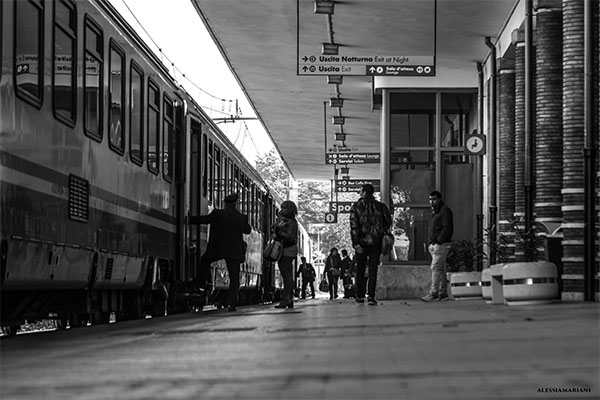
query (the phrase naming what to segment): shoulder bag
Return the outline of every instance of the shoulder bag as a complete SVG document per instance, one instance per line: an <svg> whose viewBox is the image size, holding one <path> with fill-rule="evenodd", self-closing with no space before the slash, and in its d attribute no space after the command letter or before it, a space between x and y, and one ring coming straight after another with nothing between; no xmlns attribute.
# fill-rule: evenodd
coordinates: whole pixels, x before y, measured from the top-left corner
<svg viewBox="0 0 600 400"><path fill-rule="evenodd" d="M282 255L283 251L283 247L282 242L276 240L271 238L267 243L264 249L263 254L265 260L273 262L279 261Z"/></svg>
<svg viewBox="0 0 600 400"><path fill-rule="evenodd" d="M392 249L395 241L393 234L390 232L385 232L382 239L382 244L381 253L384 255L388 255Z"/></svg>

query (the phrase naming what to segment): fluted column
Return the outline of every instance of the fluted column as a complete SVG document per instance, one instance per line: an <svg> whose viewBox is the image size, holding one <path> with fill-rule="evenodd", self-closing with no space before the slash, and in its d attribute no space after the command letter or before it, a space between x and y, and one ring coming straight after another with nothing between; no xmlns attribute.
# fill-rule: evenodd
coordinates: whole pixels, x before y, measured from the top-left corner
<svg viewBox="0 0 600 400"><path fill-rule="evenodd" d="M564 300L583 300L584 226L584 162L583 158L584 138L584 22L584 2L580 0L563 0L563 40L564 46L563 63L563 138L564 142L563 157L563 222L562 226L563 236L563 291L562 296Z"/></svg>
<svg viewBox="0 0 600 400"><path fill-rule="evenodd" d="M540 0L538 4L536 30L537 35L536 56L536 112L535 161L535 199L534 203L535 221L543 223L551 232L560 226L562 219L562 148L563 144L562 129L562 7L555 1L544 1Z"/></svg>
<svg viewBox="0 0 600 400"><path fill-rule="evenodd" d="M498 108L498 125L499 147L498 155L499 163L499 192L498 197L499 215L499 235L504 236L505 242L508 246L506 256L510 259L514 259L514 234L511 230L510 222L514 219L515 209L515 59L501 58L498 63L498 93L499 97Z"/></svg>
<svg viewBox="0 0 600 400"><path fill-rule="evenodd" d="M524 32L521 30L514 30L512 36L512 41L515 47L515 106L514 110L515 120L515 178L514 182L515 200L515 216L523 218L525 211L525 197L524 188L525 160L524 153L525 155L525 43Z"/></svg>

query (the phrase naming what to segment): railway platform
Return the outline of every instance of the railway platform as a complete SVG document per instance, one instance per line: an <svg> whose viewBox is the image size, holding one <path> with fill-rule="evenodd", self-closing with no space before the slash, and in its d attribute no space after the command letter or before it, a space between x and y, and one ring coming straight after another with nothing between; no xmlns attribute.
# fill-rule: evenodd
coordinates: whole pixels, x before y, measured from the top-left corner
<svg viewBox="0 0 600 400"><path fill-rule="evenodd" d="M298 301L293 309L280 310L268 305L239 307L237 312L215 310L61 331L19 335L0 339L0 398L4 400L61 399L437 399L594 399L600 398L599 303L563 303L513 307L486 304L483 300L426 303L416 300L386 300L372 306L340 298L333 301L318 298Z"/></svg>

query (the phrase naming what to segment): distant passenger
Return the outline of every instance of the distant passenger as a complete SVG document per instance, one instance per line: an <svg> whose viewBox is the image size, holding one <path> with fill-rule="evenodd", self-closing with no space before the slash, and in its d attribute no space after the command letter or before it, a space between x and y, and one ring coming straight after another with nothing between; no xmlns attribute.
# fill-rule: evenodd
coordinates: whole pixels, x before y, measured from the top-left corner
<svg viewBox="0 0 600 400"><path fill-rule="evenodd" d="M353 246L356 251L356 263L357 267L356 278L357 290L356 303L364 303L365 291L365 272L368 264L368 288L367 292L369 305L377 305L375 298L377 271L380 259L382 244L382 239L385 232L391 227L392 219L389 209L385 204L376 200L373 195L374 191L374 186L370 184L366 184L362 186L360 199L352 205L350 212L350 219L351 237Z"/></svg>
<svg viewBox="0 0 600 400"><path fill-rule="evenodd" d="M432 257L431 268L431 287L429 293L420 299L427 302L436 301L448 301L447 286L446 260L451 245L453 230L453 214L450 208L443 202L441 193L438 191L432 191L429 196L429 201L433 212L432 217L431 229L428 249Z"/></svg>
<svg viewBox="0 0 600 400"><path fill-rule="evenodd" d="M236 311L237 300L240 283L239 277L240 273L240 264L245 261L246 254L246 244L243 239L243 234L251 233L251 227L248 222L248 217L237 210L236 205L239 196L235 193L225 197L225 209L215 209L206 216L190 216L189 224L210 224L210 233L207 248L201 258L198 284L201 290L206 290L206 286L210 277L210 264L217 260L224 259L226 263L230 281L227 299L228 311Z"/></svg>
<svg viewBox="0 0 600 400"><path fill-rule="evenodd" d="M311 295L314 300L315 296L315 292L314 283L316 276L316 272L314 268L311 263L306 263L306 258L302 256L301 259L301 263L298 267L296 277L302 276L302 281L301 298L306 300L306 291L308 285L311 289Z"/></svg>
<svg viewBox="0 0 600 400"><path fill-rule="evenodd" d="M336 247L333 247L330 251L325 263L324 273L326 274L329 285L330 301L338 297L338 281L341 274L341 258Z"/></svg>
<svg viewBox="0 0 600 400"><path fill-rule="evenodd" d="M294 268L293 264L298 252L297 242L298 230L298 225L296 220L297 208L294 202L288 200L282 203L277 222L273 227L273 234L275 239L282 241L283 247L283 252L278 264L279 269L283 280L283 293L281 302L274 308L293 308L293 290Z"/></svg>

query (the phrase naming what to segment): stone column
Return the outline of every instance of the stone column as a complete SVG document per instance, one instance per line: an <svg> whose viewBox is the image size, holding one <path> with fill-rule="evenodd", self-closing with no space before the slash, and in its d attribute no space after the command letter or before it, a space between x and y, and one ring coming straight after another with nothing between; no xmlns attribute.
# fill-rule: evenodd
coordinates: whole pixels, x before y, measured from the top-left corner
<svg viewBox="0 0 600 400"><path fill-rule="evenodd" d="M562 296L563 300L583 300L584 228L584 162L583 158L584 136L584 2L580 0L563 0L563 7L563 116L563 184L562 195L564 204L562 208L563 218L562 230L563 234L563 276L563 289Z"/></svg>
<svg viewBox="0 0 600 400"><path fill-rule="evenodd" d="M498 95L499 99L498 110L498 125L499 147L498 153L499 165L499 196L498 200L499 210L499 235L504 236L503 241L507 246L505 256L514 260L514 234L511 230L510 222L514 219L515 209L515 59L501 58L498 63Z"/></svg>
<svg viewBox="0 0 600 400"><path fill-rule="evenodd" d="M535 221L544 224L550 233L558 228L562 221L562 148L563 144L562 129L562 7L555 1L538 1L536 32L537 36L536 55L536 82L535 163L535 198L534 203Z"/></svg>

